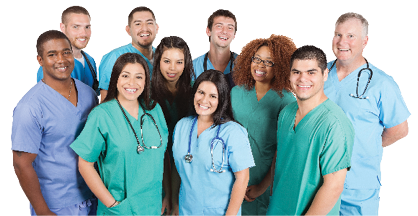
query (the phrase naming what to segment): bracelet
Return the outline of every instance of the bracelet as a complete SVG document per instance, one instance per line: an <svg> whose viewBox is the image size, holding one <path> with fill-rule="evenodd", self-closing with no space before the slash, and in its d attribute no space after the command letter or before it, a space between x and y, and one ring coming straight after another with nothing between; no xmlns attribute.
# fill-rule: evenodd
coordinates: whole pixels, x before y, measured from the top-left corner
<svg viewBox="0 0 418 216"><path fill-rule="evenodd" d="M115 202L110 206L107 208L112 208L113 207L117 204L119 204L119 203L116 199Z"/></svg>

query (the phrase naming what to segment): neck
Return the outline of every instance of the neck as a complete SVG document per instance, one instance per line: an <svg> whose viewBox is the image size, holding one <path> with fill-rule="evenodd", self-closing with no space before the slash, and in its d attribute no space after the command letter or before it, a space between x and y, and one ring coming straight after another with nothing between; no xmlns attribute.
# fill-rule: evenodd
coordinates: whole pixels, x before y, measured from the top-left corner
<svg viewBox="0 0 418 216"><path fill-rule="evenodd" d="M138 100L131 101L123 99L122 98L118 96L118 99L122 107L130 113L131 115L132 116L136 118L135 112L136 113L137 113L139 108L139 104Z"/></svg>
<svg viewBox="0 0 418 216"><path fill-rule="evenodd" d="M256 80L255 85L255 89L258 101L259 100L271 89L271 83L267 83L257 82Z"/></svg>
<svg viewBox="0 0 418 216"><path fill-rule="evenodd" d="M132 43L133 47L134 47L145 56L148 60L152 60L153 56L152 46L151 45L147 47L144 47L137 44L133 42Z"/></svg>
<svg viewBox="0 0 418 216"><path fill-rule="evenodd" d="M71 81L72 83L72 78L70 77L67 79L63 80L59 80L51 78L47 76L43 76L45 77L42 79L44 83L52 88L56 91L60 93L63 92L68 92L68 91L70 87Z"/></svg>
<svg viewBox="0 0 418 216"><path fill-rule="evenodd" d="M208 57L215 69L223 72L228 64L228 63L230 60L230 55L231 55L229 46L225 48L219 47L214 47L214 46L211 42L211 46L208 55Z"/></svg>
<svg viewBox="0 0 418 216"><path fill-rule="evenodd" d="M303 100L297 99L298 107L297 113L300 115L301 119L306 115L312 110L316 107L321 104L328 99L322 90L322 94L321 94L316 97L311 98L306 100Z"/></svg>
<svg viewBox="0 0 418 216"><path fill-rule="evenodd" d="M82 56L81 51L82 50L77 48L73 45L72 44L73 56L76 58L81 58Z"/></svg>
<svg viewBox="0 0 418 216"><path fill-rule="evenodd" d="M336 65L337 73L340 79L340 75L343 79L345 77L358 68L362 65L366 63L366 62L363 56L359 56L361 57L354 59L356 60L348 61L337 60ZM341 78L340 81L342 80Z"/></svg>
<svg viewBox="0 0 418 216"><path fill-rule="evenodd" d="M166 85L169 91L175 96L177 92L176 83L178 82L170 82L166 81Z"/></svg>

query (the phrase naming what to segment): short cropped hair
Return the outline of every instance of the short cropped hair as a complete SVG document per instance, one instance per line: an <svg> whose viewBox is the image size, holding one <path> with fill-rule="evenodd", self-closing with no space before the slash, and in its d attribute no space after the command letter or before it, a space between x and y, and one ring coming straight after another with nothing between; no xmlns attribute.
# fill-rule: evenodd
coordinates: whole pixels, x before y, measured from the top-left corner
<svg viewBox="0 0 418 216"><path fill-rule="evenodd" d="M154 20L155 22L156 20L155 16L152 10L147 7L143 6L139 6L141 7L137 7L132 10L128 16L128 26L130 26L131 22L132 22L134 13L139 12L147 11L151 13Z"/></svg>
<svg viewBox="0 0 418 216"><path fill-rule="evenodd" d="M69 44L71 49L72 49L71 43L67 36L63 33L60 31L54 30L50 30L43 33L38 37L36 46L37 50L38 56L42 57L44 49L43 47L44 43L54 39L63 39L67 40Z"/></svg>
<svg viewBox="0 0 418 216"><path fill-rule="evenodd" d="M363 32L363 37L367 36L368 34L368 25L369 25L367 20L361 15L356 13L350 12L348 13L346 13L340 16L336 22L335 26L336 26L345 22L351 19L356 19L360 21L362 25L363 29L362 34Z"/></svg>
<svg viewBox="0 0 418 216"><path fill-rule="evenodd" d="M318 65L323 75L324 72L327 68L327 61L325 53L319 48L316 47L311 45L306 45L299 48L292 54L290 62L290 69L292 68L294 60L316 60Z"/></svg>
<svg viewBox="0 0 418 216"><path fill-rule="evenodd" d="M68 19L68 15L72 13L79 14L83 14L89 16L89 18L91 18L89 13L84 7L78 6L71 6L63 11L61 18L61 22L64 24L66 24Z"/></svg>
<svg viewBox="0 0 418 216"><path fill-rule="evenodd" d="M235 34L237 30L237 23L235 15L231 12L228 10L220 9L216 11L208 18L208 21L207 28L212 31L212 27L214 22L214 19L217 17L222 16L233 19L235 23ZM210 41L210 35L209 37L209 43Z"/></svg>

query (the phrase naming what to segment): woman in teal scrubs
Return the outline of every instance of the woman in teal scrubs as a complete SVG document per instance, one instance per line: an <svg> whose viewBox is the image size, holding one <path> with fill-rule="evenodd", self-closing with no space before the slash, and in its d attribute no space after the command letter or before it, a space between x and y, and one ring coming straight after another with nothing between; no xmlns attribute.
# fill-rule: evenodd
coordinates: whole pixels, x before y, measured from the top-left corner
<svg viewBox="0 0 418 216"><path fill-rule="evenodd" d="M191 93L191 83L195 76L193 70L192 59L188 45L182 38L175 36L170 36L162 39L155 51L153 73L151 84L152 99L160 105L167 123L169 134L167 146L167 154L165 158L165 166L172 167L174 163L172 155L172 139L174 128L177 122L188 114L190 113ZM171 204L171 198L168 203L163 203L169 211ZM170 176L170 173L164 173L164 175ZM167 198L171 196L171 194L167 194ZM166 187L171 188L168 184Z"/></svg>
<svg viewBox="0 0 418 216"><path fill-rule="evenodd" d="M108 93L104 101L91 112L84 128L79 137L73 143L71 147L79 156L79 170L87 184L99 200L97 215L161 215L162 199L163 161L166 148L168 132L163 113L159 105L150 100L150 91L149 70L146 62L139 54L125 53L118 58L113 68ZM100 176L95 170L93 164L97 161Z"/></svg>
<svg viewBox="0 0 418 216"><path fill-rule="evenodd" d="M265 215L269 204L269 191L268 189L271 178L271 172L270 170L277 146L276 133L277 135L277 122L280 111L287 105L296 99L290 91L289 74L290 76L290 59L292 54L297 48L290 38L284 36L272 35L270 38L253 40L243 48L241 53L237 58L233 77L236 85L231 92L231 98L234 118L246 128L256 166L250 169L250 178L245 199L242 206L242 211L243 215Z"/></svg>
<svg viewBox="0 0 418 216"><path fill-rule="evenodd" d="M230 101L230 94L228 81L221 71L210 70L202 73L197 79L193 89L193 106L194 115L183 118L177 123L174 133L173 154L178 176L174 179L177 184L175 189L180 195L174 201L174 214L187 215L240 215L240 209L248 182L249 176L249 167L254 167L254 163L246 131L243 127L234 121Z"/></svg>

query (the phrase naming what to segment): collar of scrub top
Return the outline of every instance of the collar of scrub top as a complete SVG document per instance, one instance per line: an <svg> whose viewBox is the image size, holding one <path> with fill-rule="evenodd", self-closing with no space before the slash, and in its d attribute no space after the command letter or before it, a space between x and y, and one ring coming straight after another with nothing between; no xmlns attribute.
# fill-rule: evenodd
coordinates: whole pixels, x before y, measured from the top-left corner
<svg viewBox="0 0 418 216"><path fill-rule="evenodd" d="M158 127L152 115L148 113L147 114L144 108L143 108L141 104L140 105L144 113L145 114L141 115L140 120L141 138L143 145L140 144L138 137L132 125L127 116L120 103L118 99L116 97L116 100L121 110L131 129L134 134L137 141L138 146L137 147L137 153L139 154L143 152L144 150L144 148L149 149L157 149L161 147L162 145L163 144L161 135ZM160 145L158 146L149 146L151 147L146 146L144 141L143 134L143 129L142 131L144 119L145 115L146 116L150 117L154 124L156 128L160 138Z"/></svg>
<svg viewBox="0 0 418 216"><path fill-rule="evenodd" d="M364 95L372 78L373 74L373 71L369 68L369 64L366 58L363 59L366 61L366 68L362 68L359 72L357 78L356 95L352 94L350 94L348 95L354 98L363 99L367 99L370 97L364 96ZM369 72L369 74L368 81L362 94L360 95L359 96L358 90L359 86L359 82L362 72L366 70L370 71ZM331 71L333 67L334 67L337 61L337 58L333 63L329 70L330 71Z"/></svg>
<svg viewBox="0 0 418 216"><path fill-rule="evenodd" d="M233 65L233 63L235 59L232 51L230 51L230 73L232 73ZM207 52L204 57L203 66L205 72L207 69L208 53L209 52Z"/></svg>
<svg viewBox="0 0 418 216"><path fill-rule="evenodd" d="M217 131L216 135L211 141L211 155L212 169L209 170L212 172L222 173L226 171L224 170L222 170L224 163L226 150L226 146L224 140L220 137L219 136L221 125L219 125ZM222 162L221 167L218 171L215 167L214 161L213 152L215 145L219 142L223 143L222 144ZM194 125L196 124L197 120L197 116L196 116L193 121L189 135L188 152L186 156L185 155L185 160L187 163L191 163L193 159L193 157L191 153L191 141Z"/></svg>

